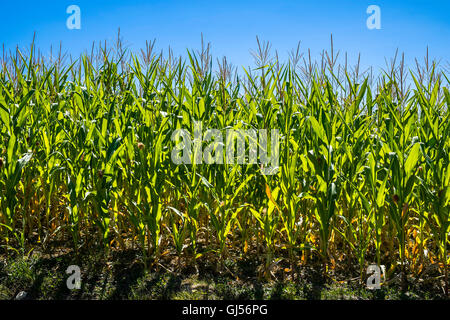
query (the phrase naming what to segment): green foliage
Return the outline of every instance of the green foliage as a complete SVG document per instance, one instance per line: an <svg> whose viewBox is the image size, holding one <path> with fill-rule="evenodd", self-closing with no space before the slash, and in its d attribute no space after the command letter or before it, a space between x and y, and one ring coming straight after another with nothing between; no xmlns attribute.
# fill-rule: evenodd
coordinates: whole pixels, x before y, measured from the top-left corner
<svg viewBox="0 0 450 320"><path fill-rule="evenodd" d="M0 151L0 243L5 250L23 251L38 245L45 247L54 239L70 239L75 250L94 242L101 243L105 248L139 246L146 262L155 263L168 250L193 260L212 252L222 264L231 248L239 248L244 255L253 248L257 253L266 255L265 275L270 277L270 270L279 255L287 250L291 263L312 263L317 254L326 268L345 263L346 259L357 258L363 280L368 252L374 252L378 264L384 263L395 269L399 257L404 272L420 273L426 265L438 262L447 278L450 192L449 132L450 128L449 114L450 98L445 72L434 67L425 73L410 74L415 87L406 91L404 76L395 68L380 76L376 84L365 75L349 74L346 68L322 61L322 69L313 64L301 71L292 63L261 63L256 76L246 69L244 77L233 76L225 59L215 76L207 52L189 53L189 60L152 55L142 58L127 52L111 53L102 48L97 56L83 56L71 65L58 62L45 63L32 49L26 58L19 51L4 62L0 74ZM207 165L191 154L192 164L175 165L170 156L176 145L171 136L175 129L186 129L193 137L197 122L205 129L218 129L225 137L227 129L278 129L280 133L279 167L276 175L264 175L260 164L218 163ZM249 154L250 145L245 143L244 153ZM194 148L208 146L205 140Z"/></svg>

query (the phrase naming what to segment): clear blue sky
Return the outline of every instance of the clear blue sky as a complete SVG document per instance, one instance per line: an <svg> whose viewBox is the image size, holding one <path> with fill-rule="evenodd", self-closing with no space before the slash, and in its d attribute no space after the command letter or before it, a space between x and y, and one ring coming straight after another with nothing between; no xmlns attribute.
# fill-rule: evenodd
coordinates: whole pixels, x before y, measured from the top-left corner
<svg viewBox="0 0 450 320"><path fill-rule="evenodd" d="M200 32L204 34L205 40L211 41L214 57L225 55L236 65L250 65L253 59L248 50L256 47L256 34L263 40L269 40L282 58L287 57L286 52L295 47L298 41L302 40L302 49L311 48L313 56L317 57L321 50L329 47L330 34L333 33L336 50L347 51L353 62L360 51L363 65L384 66L384 57L392 57L396 48L405 52L408 61L415 57L423 57L428 44L431 55L446 62L450 60L450 0L401 0L397 1L387 0L333 0L311 1L302 0L254 1L175 0L153 1L134 0L124 1L110 0L92 1L61 0L57 1L3 1L0 13L0 40L8 49L15 46L24 47L29 44L35 30L37 34L37 43L43 52L49 52L50 44L57 46L61 40L64 49L76 55L90 48L93 41L115 39L119 27L126 43L133 49L140 49L149 40L156 38L156 49L166 49L170 44L176 54L184 54L186 48L198 49L200 45ZM81 30L67 30L66 25L66 8L73 3L81 8ZM381 30L369 30L366 26L367 15L366 10L371 3L381 7Z"/></svg>

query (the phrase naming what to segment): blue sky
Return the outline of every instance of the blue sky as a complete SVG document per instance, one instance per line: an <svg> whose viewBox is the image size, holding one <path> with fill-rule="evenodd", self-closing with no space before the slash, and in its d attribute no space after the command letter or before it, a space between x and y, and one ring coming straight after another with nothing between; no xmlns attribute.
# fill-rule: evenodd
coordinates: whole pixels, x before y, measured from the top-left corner
<svg viewBox="0 0 450 320"><path fill-rule="evenodd" d="M37 32L37 44L44 53L49 53L50 45L58 46L61 40L65 50L76 55L90 48L93 41L114 40L119 26L124 40L134 50L142 48L147 40L156 39L156 49L166 49L170 45L176 54L185 54L186 48L195 49L200 48L200 33L203 32L205 40L211 42L214 58L226 55L232 63L239 66L252 64L253 59L248 50L256 48L256 34L263 40L269 40L282 58L287 57L287 51L295 47L298 41L302 42L301 49L311 48L312 55L317 58L322 49L329 48L330 34L333 33L335 49L348 52L351 61L355 61L360 51L363 66L385 67L384 58L393 56L397 47L406 53L407 62L416 57L423 57L428 44L431 55L446 62L450 60L450 0L404 1L324 0L320 1L290 0L266 1L234 1L194 0L190 1L166 0L143 1L139 0L119 1L115 0L101 1L73 0L68 1L27 1L2 3L0 14L0 41L7 48L27 46L32 41L33 31ZM81 8L81 30L70 30L66 28L66 8L73 3ZM370 30L366 27L367 7L374 4L381 8L381 30Z"/></svg>

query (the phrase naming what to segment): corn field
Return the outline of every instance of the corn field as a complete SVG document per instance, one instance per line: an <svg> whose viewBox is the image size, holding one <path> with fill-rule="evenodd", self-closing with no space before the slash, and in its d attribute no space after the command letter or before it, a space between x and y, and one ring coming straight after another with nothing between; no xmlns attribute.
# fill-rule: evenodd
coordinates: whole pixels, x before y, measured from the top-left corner
<svg viewBox="0 0 450 320"><path fill-rule="evenodd" d="M321 60L313 61L310 54L301 55L299 49L292 51L287 62L283 63L272 53L269 43L259 41L255 53L256 67L236 69L224 58L215 62L204 44L200 51L188 51L185 58L155 52L151 42L138 55L118 46L99 46L75 60L61 54L52 60L41 55L33 45L25 52L17 50L3 55L0 78L0 243L3 254L26 254L37 247L47 251L57 242L75 251L95 245L103 247L105 251L136 248L142 252L143 262L150 267L169 254L182 263L194 263L206 255L220 266L226 258L249 255L262 258L262 277L271 278L270 270L280 259L289 262L293 271L300 266L314 266L329 274L355 264L362 282L369 264L386 265L388 277L400 274L406 285L409 275L421 276L429 267L435 267L448 292L450 181L450 161L449 81L446 70L427 57L412 69L407 68L403 56L395 56L386 69L377 74L340 60L334 51L324 51ZM172 138L173 130L184 129L194 135L194 123L225 133L229 129L279 129L279 166L275 175L263 175L261 165L243 163L175 164L170 157L177 143ZM245 156L251 151L246 143Z"/></svg>

